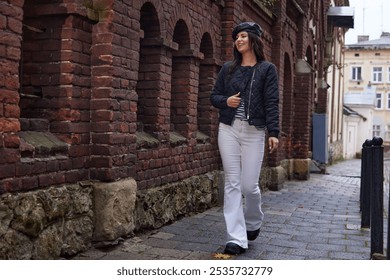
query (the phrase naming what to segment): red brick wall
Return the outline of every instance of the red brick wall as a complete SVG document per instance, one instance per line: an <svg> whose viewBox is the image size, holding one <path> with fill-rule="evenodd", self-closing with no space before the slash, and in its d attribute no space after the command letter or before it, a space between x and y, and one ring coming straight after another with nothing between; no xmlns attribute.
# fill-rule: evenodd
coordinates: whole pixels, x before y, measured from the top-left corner
<svg viewBox="0 0 390 280"><path fill-rule="evenodd" d="M19 75L18 77L19 62L21 55L21 44L23 5L23 1L1 1L0 6L0 92L0 180L7 178L12 178L16 176L15 166L20 160L19 148L20 140L17 133L20 129L20 124L19 120L20 112L18 105L20 97L18 93L19 85ZM10 180L5 180L0 189L11 190L19 184Z"/></svg>
<svg viewBox="0 0 390 280"><path fill-rule="evenodd" d="M299 11L291 1L279 0L272 9L263 9L252 1L242 0L184 1L166 0L121 1L117 0L84 2L80 1L9 0L0 2L0 155L0 193L32 189L87 180L113 181L130 177L136 178L139 188L148 188L176 181L221 168L217 145L217 110L211 107L208 98L221 64L232 57L232 44L231 31L234 25L243 20L255 20L263 26L266 56L278 67L279 75L282 134L282 148L275 157L265 159L265 166L277 166L281 160L288 158L305 158L309 155L311 134L311 114L314 108L314 79L295 75L295 64L298 59L303 59L308 49L314 50L314 40L322 49L324 38L319 35L314 39L308 28L308 20L313 18L317 25L326 26L323 15L326 5L320 1L300 1L304 14ZM19 138L19 130L29 131L31 126L20 126L30 120L47 125L47 131L66 143L68 148L65 154L42 157L26 156L21 152L27 144ZM317 50L314 67L321 73L323 50ZM149 135L145 143L140 143L141 135Z"/></svg>

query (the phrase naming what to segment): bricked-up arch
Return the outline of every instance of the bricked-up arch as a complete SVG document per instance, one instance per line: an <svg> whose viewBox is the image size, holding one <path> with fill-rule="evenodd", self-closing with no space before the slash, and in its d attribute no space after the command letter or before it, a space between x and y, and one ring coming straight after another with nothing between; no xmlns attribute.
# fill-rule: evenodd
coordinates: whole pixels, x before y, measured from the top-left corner
<svg viewBox="0 0 390 280"><path fill-rule="evenodd" d="M140 12L141 16L140 21L140 26L143 33L143 38L140 39L140 53L138 79L136 90L138 95L137 118L137 131L144 131L148 133L153 134L157 132L159 107L163 106L159 97L159 94L163 87L161 87L161 66L162 46L160 42L160 28L157 11L151 3L147 3L142 6Z"/></svg>
<svg viewBox="0 0 390 280"><path fill-rule="evenodd" d="M171 92L170 131L179 133L184 137L189 138L190 128L190 124L196 124L196 117L194 111L196 107L196 95L193 94L195 90L194 88L195 84L194 73L196 71L194 59L192 50L190 48L190 35L186 23L182 20L178 20L174 30L173 41L177 43L179 48L177 51L173 51L172 56L172 65Z"/></svg>
<svg viewBox="0 0 390 280"><path fill-rule="evenodd" d="M210 137L213 128L211 124L213 124L216 118L216 111L212 107L210 103L209 98L211 91L216 79L217 71L215 62L213 58L214 56L214 51L210 34L206 32L202 37L200 48L200 52L204 54L204 59L200 61L199 78L198 103L197 104L197 117L198 131Z"/></svg>
<svg viewBox="0 0 390 280"><path fill-rule="evenodd" d="M158 14L155 8L152 3L148 2L142 6L140 13L141 13L141 17L140 21L141 27L144 33L143 36L145 38L152 38L159 37L160 35L160 26L158 16Z"/></svg>
<svg viewBox="0 0 390 280"><path fill-rule="evenodd" d="M311 78L312 78L312 84L310 90L311 95L309 98L311 101L309 109L309 120L311 124L312 117L313 112L314 114L316 99L317 101L317 90L316 92L317 87L316 83L317 79L317 72L313 70ZM310 66L312 69L316 69L316 65L313 49L310 45L306 48L306 53L305 57L307 62ZM312 125L309 126L309 131L310 133L308 134L310 138L309 141L309 151L313 151L313 130Z"/></svg>
<svg viewBox="0 0 390 280"><path fill-rule="evenodd" d="M50 16L40 15L40 17L29 15L29 10L36 9L34 1L26 0L24 7L22 54L20 73L20 99L21 118L33 118L48 119L50 114L49 109L56 103L60 102L59 98L71 95L71 87L65 87L60 88L60 83L61 67L66 68L61 60L61 56L63 47L61 40L60 34L66 18L67 14L57 15L56 17ZM70 72L70 63L66 69Z"/></svg>
<svg viewBox="0 0 390 280"><path fill-rule="evenodd" d="M309 154L311 142L311 119L313 111L314 97L314 69L309 65L305 59L299 59L296 64L296 72L294 84L294 92L295 98L294 100L296 105L293 135L293 151L295 159L305 159L309 158Z"/></svg>
<svg viewBox="0 0 390 280"><path fill-rule="evenodd" d="M295 108L293 98L293 84L292 86L293 79L292 64L289 55L285 52L284 59L283 84L283 96L282 101L283 99L282 118L282 131L281 136L285 139L283 142L285 146L283 150L286 158L292 158L292 145L291 140L293 128L293 124L295 117Z"/></svg>
<svg viewBox="0 0 390 280"><path fill-rule="evenodd" d="M305 57L308 64L312 67L314 67L314 60L312 51L310 46L308 46L306 50L306 54Z"/></svg>
<svg viewBox="0 0 390 280"><path fill-rule="evenodd" d="M78 122L83 119L88 122L89 114L89 75L90 71L89 60L85 58L89 55L88 51L91 45L91 38L85 34L91 30L84 18L66 14L60 14L53 16L29 17L27 12L23 34L23 57L21 77L21 110L23 118L43 118L49 120L52 131L61 134L68 143L72 143L72 136L68 134L65 124L73 121ZM85 133L89 132L87 126Z"/></svg>
<svg viewBox="0 0 390 280"><path fill-rule="evenodd" d="M30 177L31 181L22 188L33 188L65 183L73 183L80 179L89 177L87 164L90 153L90 130L90 62L89 58L91 46L91 23L85 16L81 8L80 13L74 12L79 3L70 1L63 3L59 1L45 3L41 1L25 0L23 8L23 41L21 49L22 57L20 64L20 98L21 130L19 134L23 144L20 150L22 160L21 167L35 166L18 175ZM66 162L67 170L58 166ZM71 162L78 156L78 161ZM34 169L39 172L30 171Z"/></svg>
<svg viewBox="0 0 390 280"><path fill-rule="evenodd" d="M316 46L311 46L309 45L306 49L305 58L307 62L313 70L314 69L318 69L315 52ZM320 71L315 71L314 74L314 81L312 89L313 97L313 102L317 102L318 97L317 86L316 82ZM314 113L314 103L312 108L313 110Z"/></svg>

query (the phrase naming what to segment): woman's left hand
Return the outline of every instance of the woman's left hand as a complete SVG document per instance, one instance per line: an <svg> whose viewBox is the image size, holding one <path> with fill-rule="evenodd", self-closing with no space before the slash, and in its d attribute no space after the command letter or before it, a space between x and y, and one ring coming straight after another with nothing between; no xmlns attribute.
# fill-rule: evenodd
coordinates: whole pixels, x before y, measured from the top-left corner
<svg viewBox="0 0 390 280"><path fill-rule="evenodd" d="M269 137L268 141L269 147L269 152L272 153L278 148L279 142L278 138L274 137Z"/></svg>

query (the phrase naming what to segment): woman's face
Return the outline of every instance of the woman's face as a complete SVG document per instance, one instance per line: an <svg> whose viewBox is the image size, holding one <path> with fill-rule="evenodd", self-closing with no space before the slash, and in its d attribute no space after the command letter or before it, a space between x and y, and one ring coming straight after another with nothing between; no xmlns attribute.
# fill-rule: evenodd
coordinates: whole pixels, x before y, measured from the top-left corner
<svg viewBox="0 0 390 280"><path fill-rule="evenodd" d="M251 50L250 43L248 33L245 31L241 31L243 32L238 33L235 42L235 46L239 53L240 52L242 54L246 52L252 51Z"/></svg>

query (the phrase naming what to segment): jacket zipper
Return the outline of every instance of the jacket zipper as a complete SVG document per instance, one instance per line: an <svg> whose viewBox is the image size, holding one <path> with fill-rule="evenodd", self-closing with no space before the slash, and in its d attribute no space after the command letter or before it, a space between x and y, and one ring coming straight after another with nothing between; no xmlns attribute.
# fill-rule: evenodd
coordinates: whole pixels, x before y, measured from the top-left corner
<svg viewBox="0 0 390 280"><path fill-rule="evenodd" d="M256 69L255 67L252 75L250 86L249 97L248 103L247 116L247 120L249 120L250 104L251 103L252 89L253 81L255 80L253 80L256 70Z"/></svg>

